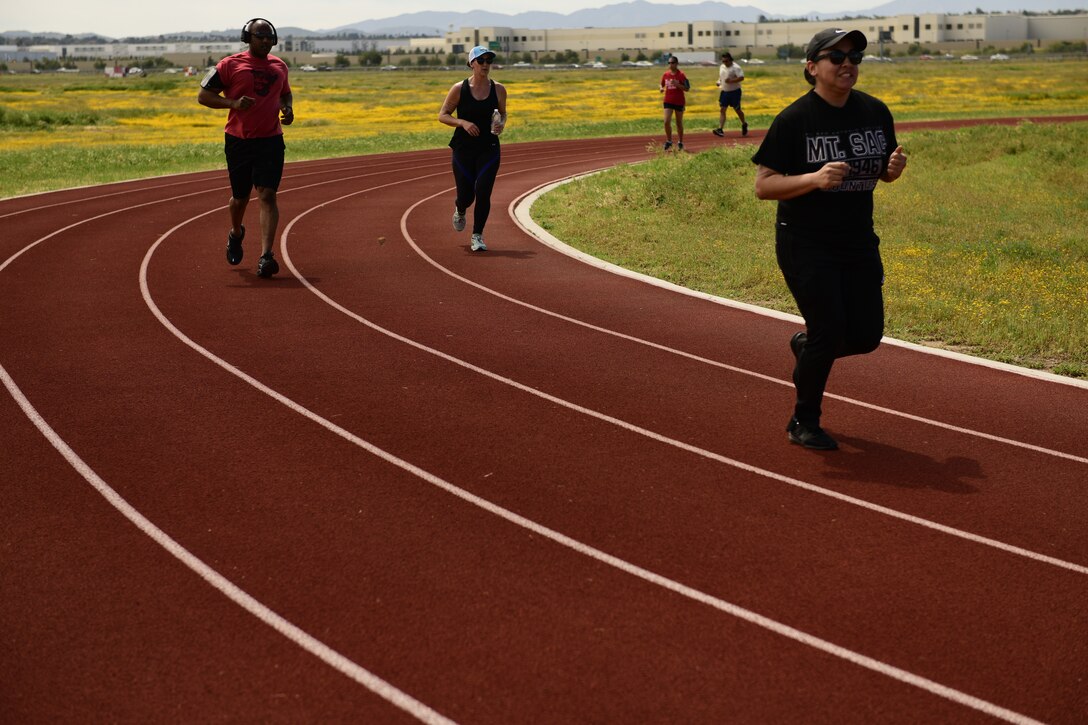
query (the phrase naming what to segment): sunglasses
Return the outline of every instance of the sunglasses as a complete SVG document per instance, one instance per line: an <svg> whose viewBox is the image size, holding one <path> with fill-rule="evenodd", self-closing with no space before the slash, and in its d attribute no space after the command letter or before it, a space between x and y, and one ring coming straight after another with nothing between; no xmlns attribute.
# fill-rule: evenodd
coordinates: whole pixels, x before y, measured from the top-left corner
<svg viewBox="0 0 1088 725"><path fill-rule="evenodd" d="M823 59L828 59L834 65L842 65L845 60L849 59L852 64L856 66L862 63L864 56L862 51L854 51L846 52L839 50L831 50L826 54L813 58L813 62L817 62Z"/></svg>
<svg viewBox="0 0 1088 725"><path fill-rule="evenodd" d="M489 57L481 57L477 58L475 62L482 64L486 63L487 64L491 64L494 59Z"/></svg>

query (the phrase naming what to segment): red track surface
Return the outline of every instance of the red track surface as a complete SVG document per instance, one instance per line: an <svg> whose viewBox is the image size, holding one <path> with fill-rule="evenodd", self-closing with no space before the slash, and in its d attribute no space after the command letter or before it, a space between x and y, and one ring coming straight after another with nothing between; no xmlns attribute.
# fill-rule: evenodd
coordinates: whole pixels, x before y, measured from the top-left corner
<svg viewBox="0 0 1088 725"><path fill-rule="evenodd" d="M788 445L783 428L793 403L787 342L797 323L671 291L594 268L539 244L506 211L528 191L561 177L646 157L646 138L506 146L487 238L491 251L474 255L449 226L453 186L446 151L290 164L281 195L281 274L271 281L255 278L256 241L237 269L224 262L226 178L221 170L0 201L0 346L3 521L0 556L0 720L7 722L217 720L390 722L446 718L466 722L984 722L996 717L1073 723L1088 720L1088 388L887 344L865 358L840 361L833 374L825 421L844 449L823 455ZM692 136L693 151L713 143L709 135Z"/></svg>

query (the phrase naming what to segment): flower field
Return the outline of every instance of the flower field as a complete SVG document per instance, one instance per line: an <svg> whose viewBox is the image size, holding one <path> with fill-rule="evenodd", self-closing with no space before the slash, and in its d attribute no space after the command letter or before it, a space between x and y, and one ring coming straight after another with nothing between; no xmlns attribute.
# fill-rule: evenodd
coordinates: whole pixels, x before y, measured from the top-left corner
<svg viewBox="0 0 1088 725"><path fill-rule="evenodd" d="M167 76L110 79L84 74L79 76L39 75L7 76L0 84L0 143L5 150L58 146L159 145L218 143L225 114L197 105L198 78ZM934 61L864 64L859 88L884 99L899 120L1027 114L1039 115L1088 112L1088 64L1084 61L1037 61L999 64ZM355 70L326 73L293 73L296 122L287 132L288 143L365 140L390 135L417 137L420 146L436 143L449 132L436 122L438 108L449 86L466 75L462 70L381 72ZM508 87L510 119L507 139L515 141L570 135L629 133L657 129L660 120L659 69L577 70L496 69L493 76ZM776 113L806 89L798 62L748 68L744 91L745 110L753 127L766 126ZM692 82L687 117L689 123L712 122L717 116L716 68L694 67L686 70Z"/></svg>
<svg viewBox="0 0 1088 725"><path fill-rule="evenodd" d="M1088 145L1088 123L987 126L904 132L898 135L910 158L905 175L895 183L877 185L874 216L884 261L887 335L1077 377L1088 377L1088 218L1088 158L1079 150ZM754 197L752 147L723 144L699 154L660 154L643 164L621 167L559 187L533 204L533 218L556 236L582 250L620 266L712 294L790 312L797 311L776 264L774 232L775 204ZM662 230L661 217L665 209L686 208L684 223Z"/></svg>
<svg viewBox="0 0 1088 725"><path fill-rule="evenodd" d="M1088 124L1028 125L1014 129L990 127L953 131L917 131L900 136L912 158L907 176L889 188L878 187L878 222L886 254L889 334L1080 377L1088 377L1088 254L1083 231L1088 225ZM751 191L751 149L724 145L704 154L663 156L563 187L537 202L533 216L568 241L610 261L688 286L778 309L794 309L773 260L772 204L758 202ZM0 78L0 197L142 176L223 167L222 130L226 114L197 104L198 79L173 76L118 78L42 74ZM289 160L444 147L452 130L437 123L437 111L450 86L468 71L352 71L292 74L296 123L286 129ZM863 64L858 87L886 101L898 121L1088 113L1088 60L1030 60L1000 63L941 61ZM506 142L629 134L661 135L660 69L587 70L496 69L492 77L507 85L509 117ZM752 128L765 128L779 111L808 89L797 63L747 67L743 106ZM716 67L685 69L694 88L688 95L687 129L706 131L717 123ZM662 188L692 210L688 223L662 239L655 221Z"/></svg>

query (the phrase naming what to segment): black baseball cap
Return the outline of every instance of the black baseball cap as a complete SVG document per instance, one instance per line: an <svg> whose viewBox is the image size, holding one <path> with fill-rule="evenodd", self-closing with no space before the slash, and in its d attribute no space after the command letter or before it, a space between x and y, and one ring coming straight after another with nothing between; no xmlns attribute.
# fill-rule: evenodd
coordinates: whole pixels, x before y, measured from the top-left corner
<svg viewBox="0 0 1088 725"><path fill-rule="evenodd" d="M806 49L806 61L814 60L821 51L834 45L846 38L853 39L854 51L863 51L867 46L867 38L860 30L847 30L836 28L828 28L817 33L811 40ZM810 85L815 85L815 78L807 70L807 63L803 75Z"/></svg>
<svg viewBox="0 0 1088 725"><path fill-rule="evenodd" d="M866 36L859 30L848 31L836 28L830 28L819 32L812 38L806 49L806 60L814 60L819 52L838 43L845 38L850 37L854 42L854 50L863 51L867 46Z"/></svg>

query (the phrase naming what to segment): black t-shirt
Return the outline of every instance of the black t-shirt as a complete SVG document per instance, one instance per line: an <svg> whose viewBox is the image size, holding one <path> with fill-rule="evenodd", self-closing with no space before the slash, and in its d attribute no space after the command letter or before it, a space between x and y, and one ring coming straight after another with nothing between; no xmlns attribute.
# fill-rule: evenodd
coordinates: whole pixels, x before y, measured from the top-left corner
<svg viewBox="0 0 1088 725"><path fill-rule="evenodd" d="M840 188L831 191L817 190L795 198L778 202L777 220L801 234L824 237L872 231L873 191L887 167L888 158L897 146L892 116L885 103L860 91L852 90L844 107L837 109L811 90L781 112L774 120L752 162L790 176L814 172L830 161L845 161L852 167Z"/></svg>
<svg viewBox="0 0 1088 725"><path fill-rule="evenodd" d="M456 118L470 121L478 127L480 134L474 137L470 135L461 127L457 127L449 144L453 149L482 149L498 145L498 138L491 131L492 112L498 108L498 98L494 81L489 80L489 96L483 100L478 100L473 97L468 78L462 84Z"/></svg>

